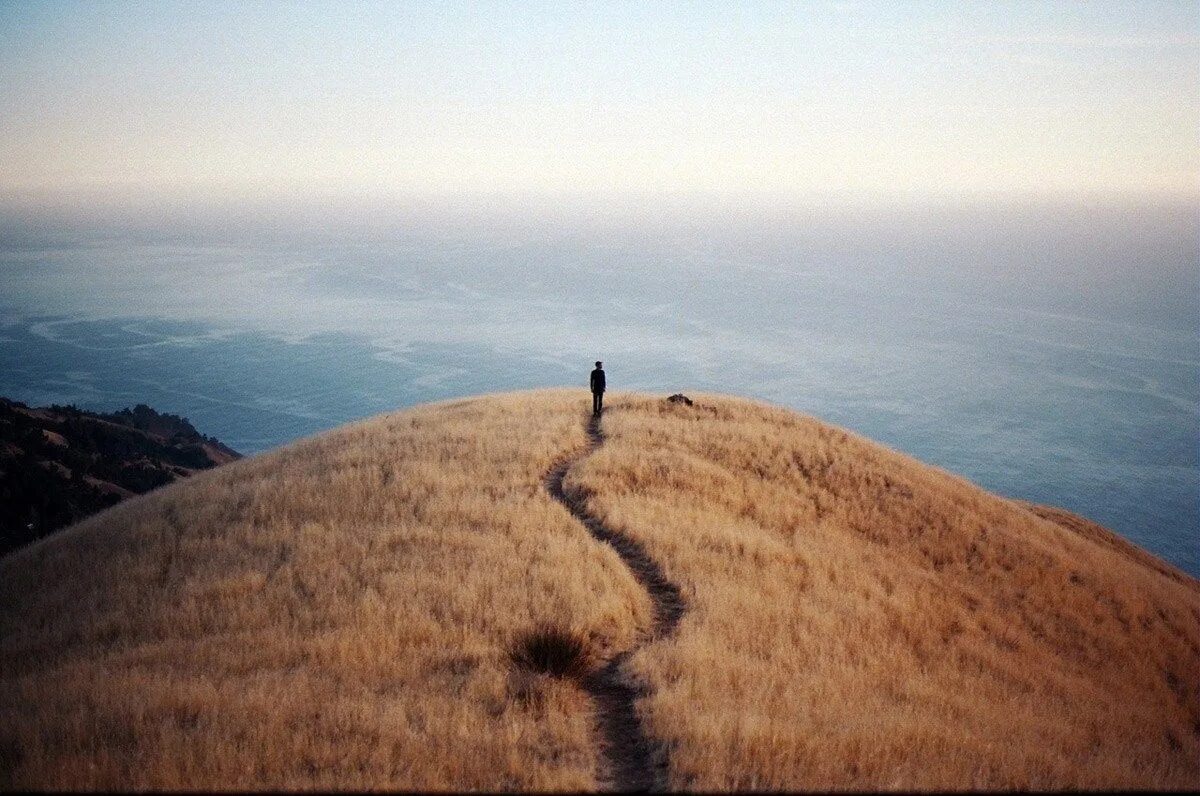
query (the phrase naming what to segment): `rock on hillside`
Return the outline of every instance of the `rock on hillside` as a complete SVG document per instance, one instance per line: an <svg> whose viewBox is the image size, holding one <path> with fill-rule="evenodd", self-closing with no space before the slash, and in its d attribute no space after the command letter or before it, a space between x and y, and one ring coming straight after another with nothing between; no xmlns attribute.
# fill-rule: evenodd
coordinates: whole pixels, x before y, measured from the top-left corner
<svg viewBox="0 0 1200 796"><path fill-rule="evenodd" d="M1016 503L812 417L735 398L688 393L694 404L615 392L593 438L586 392L550 390L456 400L384 415L206 472L135 498L0 561L0 788L179 789L581 790L606 786L621 767L664 788L702 790L797 790L1196 789L1200 779L1200 582L1100 527L1060 511ZM643 573L654 567L682 610L667 624Z"/></svg>
<svg viewBox="0 0 1200 796"><path fill-rule="evenodd" d="M0 555L35 540L135 494L139 494L195 472L240 458L239 454L213 438L200 434L185 418L159 413L143 404L111 414L88 412L69 406L35 408L0 397Z"/></svg>

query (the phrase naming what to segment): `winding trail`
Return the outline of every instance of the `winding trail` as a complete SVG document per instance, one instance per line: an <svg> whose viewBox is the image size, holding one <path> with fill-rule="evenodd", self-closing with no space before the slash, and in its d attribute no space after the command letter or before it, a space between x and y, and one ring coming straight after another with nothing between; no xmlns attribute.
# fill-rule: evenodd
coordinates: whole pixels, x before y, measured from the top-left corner
<svg viewBox="0 0 1200 796"><path fill-rule="evenodd" d="M593 699L597 709L602 763L601 780L605 788L619 792L660 790L665 785L666 755L646 735L636 714L634 703L642 691L624 671L624 663L640 646L673 633L685 610L680 590L665 577L661 569L639 542L607 526L587 509L583 496L564 491L563 481L570 468L594 452L604 441L599 416L592 416L587 428L590 444L582 453L558 463L545 477L546 487L551 496L564 505L594 538L611 546L650 596L654 605L655 619L651 635L643 638L632 647L616 655L601 668L584 679L581 684Z"/></svg>

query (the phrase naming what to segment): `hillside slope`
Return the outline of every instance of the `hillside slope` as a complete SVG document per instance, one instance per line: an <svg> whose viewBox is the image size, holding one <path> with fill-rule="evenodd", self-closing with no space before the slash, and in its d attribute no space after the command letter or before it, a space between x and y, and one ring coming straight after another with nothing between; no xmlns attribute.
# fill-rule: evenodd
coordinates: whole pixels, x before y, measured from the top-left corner
<svg viewBox="0 0 1200 796"><path fill-rule="evenodd" d="M207 472L117 506L0 562L0 785L47 787L592 788L615 752L597 738L605 707L586 677L556 677L527 667L529 636L549 629L581 643L593 671L614 659L636 700L632 719L665 763L660 783L677 788L1195 787L1200 784L1200 583L1095 525L1061 511L1021 505L809 417L748 401L704 395L691 408L644 396L615 394L601 424L603 445L588 446L585 393L560 389L453 401L382 416ZM668 634L640 574L580 520L591 520L648 555L683 605ZM557 500L546 477L569 458Z"/></svg>
<svg viewBox="0 0 1200 796"><path fill-rule="evenodd" d="M186 418L160 413L142 404L113 413L95 413L68 406L32 407L0 397L0 555L42 537L131 496L145 492L201 470L238 459L241 455L216 440L199 433Z"/></svg>

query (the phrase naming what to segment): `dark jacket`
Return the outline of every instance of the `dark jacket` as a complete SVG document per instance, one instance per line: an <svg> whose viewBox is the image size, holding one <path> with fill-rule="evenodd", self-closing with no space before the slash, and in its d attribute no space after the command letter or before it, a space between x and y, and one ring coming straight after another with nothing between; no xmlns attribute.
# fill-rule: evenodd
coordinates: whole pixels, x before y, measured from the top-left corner
<svg viewBox="0 0 1200 796"><path fill-rule="evenodd" d="M605 378L605 373L603 369L597 368L591 372L590 385L592 393L601 393L605 392L606 383Z"/></svg>

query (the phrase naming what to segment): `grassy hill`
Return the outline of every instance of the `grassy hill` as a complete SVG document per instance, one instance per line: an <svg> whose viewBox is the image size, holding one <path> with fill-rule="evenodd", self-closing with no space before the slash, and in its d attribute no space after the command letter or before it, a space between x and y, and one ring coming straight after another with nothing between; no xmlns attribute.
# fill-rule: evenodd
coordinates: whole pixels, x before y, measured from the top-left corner
<svg viewBox="0 0 1200 796"><path fill-rule="evenodd" d="M453 401L382 416L200 474L117 506L0 561L0 785L7 787L584 789L622 783L622 756L641 755L658 783L675 789L1200 787L1200 583L1094 524L1063 511L1016 503L817 420L785 410L726 397L700 396L693 407L640 395L614 393L600 427L603 442L588 437L585 393L560 389Z"/></svg>

